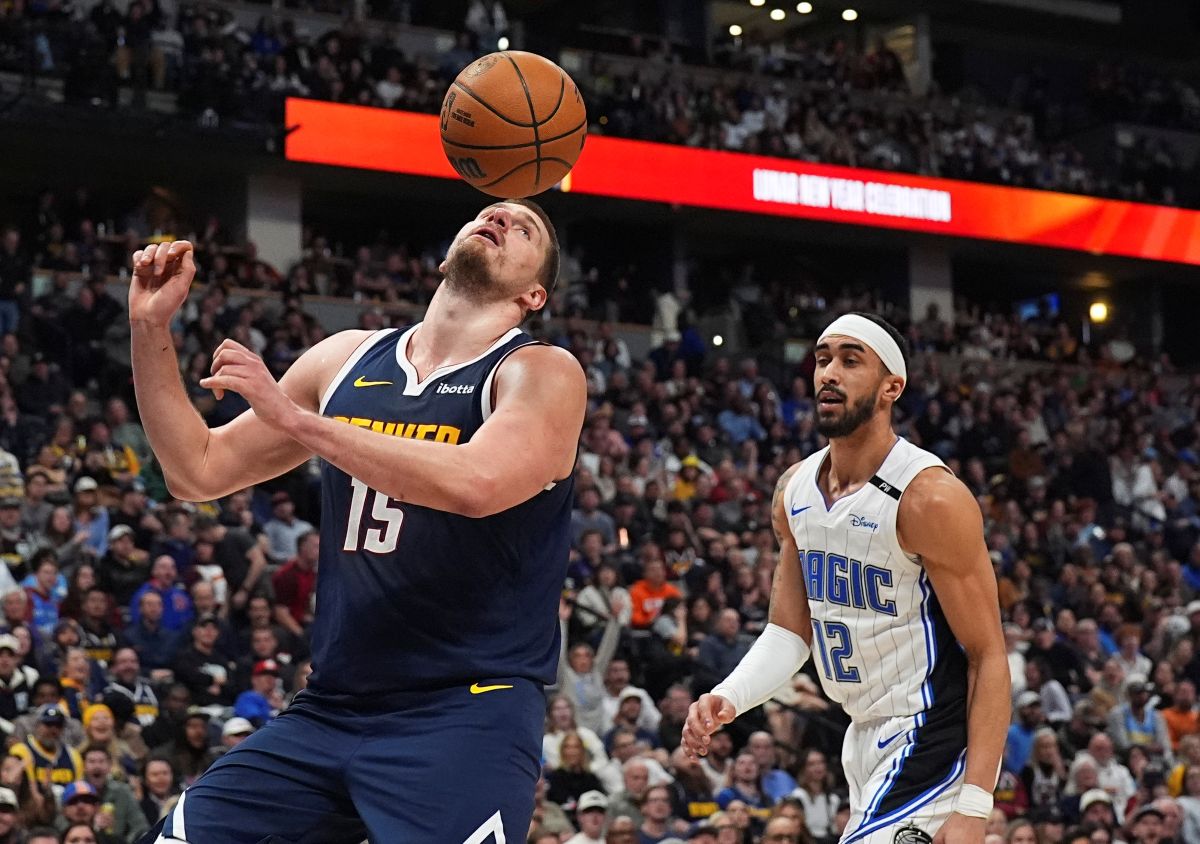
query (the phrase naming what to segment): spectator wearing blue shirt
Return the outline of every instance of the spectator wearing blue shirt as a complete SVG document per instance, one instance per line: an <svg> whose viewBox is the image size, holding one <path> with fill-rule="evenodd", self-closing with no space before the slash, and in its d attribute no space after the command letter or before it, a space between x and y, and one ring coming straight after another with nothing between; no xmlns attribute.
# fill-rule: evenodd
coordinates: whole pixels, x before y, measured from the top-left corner
<svg viewBox="0 0 1200 844"><path fill-rule="evenodd" d="M180 634L164 627L162 621L164 610L163 599L158 592L150 590L142 593L138 600L139 619L127 627L123 635L123 641L137 652L142 666L149 671L172 668L174 661Z"/></svg>
<svg viewBox="0 0 1200 844"><path fill-rule="evenodd" d="M1032 690L1021 693L1016 702L1017 719L1009 728L1004 757L1004 768L1009 771L1018 773L1023 770L1031 757L1035 733L1043 722L1040 695Z"/></svg>
<svg viewBox="0 0 1200 844"><path fill-rule="evenodd" d="M748 740L746 748L754 757L760 768L762 790L771 805L792 793L797 787L796 779L778 766L778 755L774 738L771 733L764 730L753 733Z"/></svg>
<svg viewBox="0 0 1200 844"><path fill-rule="evenodd" d="M766 439L766 431L752 412L746 399L739 393L735 393L730 402L730 407L722 411L717 418L718 426L727 436L734 447L739 446L748 439L759 441Z"/></svg>
<svg viewBox="0 0 1200 844"><path fill-rule="evenodd" d="M638 741L645 742L651 749L661 746L658 734L637 725L642 715L643 702L641 697L642 691L628 685L620 694L618 700L618 708L613 719L613 728L608 731L604 737L605 751L611 754L616 733L623 729L634 733Z"/></svg>
<svg viewBox="0 0 1200 844"><path fill-rule="evenodd" d="M102 557L108 552L109 514L107 508L99 506L98 484L96 480L86 475L78 479L74 486L75 499L74 504L75 521L74 528L76 532L85 531L88 535L84 545L97 557Z"/></svg>
<svg viewBox="0 0 1200 844"><path fill-rule="evenodd" d="M761 809L768 808L772 802L762 789L761 771L754 754L748 751L743 751L735 759L730 777L730 784L717 793L716 802L723 811L735 800L740 800L752 809Z"/></svg>
<svg viewBox="0 0 1200 844"><path fill-rule="evenodd" d="M50 637L58 621L61 598L54 587L61 578L55 554L51 549L42 549L35 553L31 562L33 573L26 581L32 580L32 584L22 582L30 602L30 609L33 625L42 636Z"/></svg>
<svg viewBox="0 0 1200 844"><path fill-rule="evenodd" d="M176 585L177 571L174 558L166 553L155 558L151 571L151 579L136 591L131 598L131 623L137 624L140 617L140 605L142 596L148 592L153 591L159 595L163 603L162 627L171 631L180 631L194 618L194 610L191 599L186 591Z"/></svg>
<svg viewBox="0 0 1200 844"><path fill-rule="evenodd" d="M252 673L250 690L241 693L235 701L234 712L237 717L245 718L256 726L260 727L279 713L284 704L282 694L279 688L279 679L280 671L278 663L272 659L264 659L255 664Z"/></svg>

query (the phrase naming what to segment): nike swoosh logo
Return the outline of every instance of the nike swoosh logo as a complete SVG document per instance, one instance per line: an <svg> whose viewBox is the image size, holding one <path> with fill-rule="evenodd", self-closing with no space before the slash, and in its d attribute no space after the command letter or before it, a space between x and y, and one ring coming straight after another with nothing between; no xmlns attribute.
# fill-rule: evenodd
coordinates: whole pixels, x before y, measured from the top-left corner
<svg viewBox="0 0 1200 844"><path fill-rule="evenodd" d="M502 684L482 686L477 683L475 683L470 686L469 690L471 694L476 695L498 690L510 689L514 686Z"/></svg>
<svg viewBox="0 0 1200 844"><path fill-rule="evenodd" d="M898 737L904 733L903 729L885 740L877 741L878 748L882 749L887 747L890 744Z"/></svg>
<svg viewBox="0 0 1200 844"><path fill-rule="evenodd" d="M809 509L812 505L807 506L798 508L791 508L791 515L795 516Z"/></svg>
<svg viewBox="0 0 1200 844"><path fill-rule="evenodd" d="M360 375L354 382L354 387L367 387L385 385L391 385L394 383L390 381L367 381Z"/></svg>

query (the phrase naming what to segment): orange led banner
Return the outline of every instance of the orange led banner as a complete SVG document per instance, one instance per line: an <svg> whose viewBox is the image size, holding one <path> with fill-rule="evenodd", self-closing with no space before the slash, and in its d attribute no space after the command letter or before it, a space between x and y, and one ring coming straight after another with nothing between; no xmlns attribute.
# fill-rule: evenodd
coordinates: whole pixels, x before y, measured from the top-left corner
<svg viewBox="0 0 1200 844"><path fill-rule="evenodd" d="M802 162L776 158L594 136L588 139L580 160L559 189L569 192L1018 243L1200 265L1200 212L1086 196ZM288 160L444 178L458 178L441 149L437 116L289 98L286 113Z"/></svg>

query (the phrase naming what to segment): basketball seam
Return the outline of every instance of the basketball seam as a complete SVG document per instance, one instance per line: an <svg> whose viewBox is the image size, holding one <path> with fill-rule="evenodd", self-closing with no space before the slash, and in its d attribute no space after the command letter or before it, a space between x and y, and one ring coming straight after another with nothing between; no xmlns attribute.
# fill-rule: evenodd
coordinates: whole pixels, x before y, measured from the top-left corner
<svg viewBox="0 0 1200 844"><path fill-rule="evenodd" d="M543 120L537 123L537 125L546 125L557 113L565 97L565 77L560 72L560 90L557 102L548 116ZM534 118L536 122L536 116Z"/></svg>
<svg viewBox="0 0 1200 844"><path fill-rule="evenodd" d="M534 146L534 142L508 145L478 145L462 143L447 138L443 138L444 143L465 149L486 150L508 150L519 149ZM586 127L586 118L564 133L540 140L543 145L567 138Z"/></svg>
<svg viewBox="0 0 1200 844"><path fill-rule="evenodd" d="M476 102L505 122L518 127L525 128L535 128L535 124L528 124L513 120L501 113L490 105L478 95L469 87L462 83L456 80L453 84L461 89L472 97Z"/></svg>
<svg viewBox="0 0 1200 844"><path fill-rule="evenodd" d="M539 135L537 118L530 91L527 82L516 61L508 53L504 53L505 58L510 61L522 85L530 112L534 135L535 161L536 166L534 187L540 186L540 180L542 156L540 151L541 143Z"/></svg>
<svg viewBox="0 0 1200 844"><path fill-rule="evenodd" d="M532 160L528 160L512 168L492 181L478 186L480 188L490 187L495 185L519 170L532 164L538 163L539 169L541 160L558 163L564 165L569 171L572 166L570 162L558 157L545 157L544 159Z"/></svg>

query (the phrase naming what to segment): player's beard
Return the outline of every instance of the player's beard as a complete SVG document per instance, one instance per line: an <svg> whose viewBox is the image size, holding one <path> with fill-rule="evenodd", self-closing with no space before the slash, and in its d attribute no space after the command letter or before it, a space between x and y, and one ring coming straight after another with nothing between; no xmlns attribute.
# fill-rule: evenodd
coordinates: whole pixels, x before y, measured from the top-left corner
<svg viewBox="0 0 1200 844"><path fill-rule="evenodd" d="M832 418L823 418L820 411L821 406L818 402L816 418L817 422L816 426L819 433L828 439L832 439L850 436L871 419L876 411L876 398L875 394L870 394L851 404L843 397L843 412L840 417Z"/></svg>
<svg viewBox="0 0 1200 844"><path fill-rule="evenodd" d="M445 282L450 289L466 298L478 301L490 301L495 298L499 288L499 284L486 251L489 247L463 239L449 254L446 259Z"/></svg>

